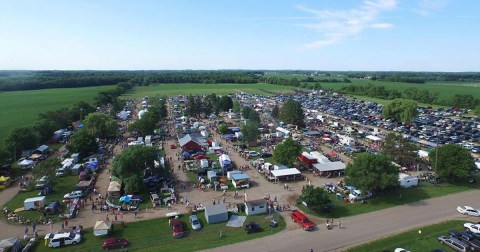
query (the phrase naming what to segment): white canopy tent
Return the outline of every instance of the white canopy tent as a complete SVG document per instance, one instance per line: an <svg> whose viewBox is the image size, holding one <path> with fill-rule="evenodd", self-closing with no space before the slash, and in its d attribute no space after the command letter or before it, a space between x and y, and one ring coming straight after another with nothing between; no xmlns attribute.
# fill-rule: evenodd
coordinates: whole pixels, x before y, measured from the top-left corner
<svg viewBox="0 0 480 252"><path fill-rule="evenodd" d="M370 135L366 136L367 139L374 141L380 141L381 139L381 138L376 136Z"/></svg>
<svg viewBox="0 0 480 252"><path fill-rule="evenodd" d="M337 161L338 162L333 162L319 163L313 164L314 168L321 172L337 171L344 170L346 166L343 162Z"/></svg>
<svg viewBox="0 0 480 252"><path fill-rule="evenodd" d="M271 173L275 178L275 181L278 181L280 177L284 177L293 176L294 181L296 176L296 175L300 174L300 170L299 172L298 169L294 168L288 168L290 169L286 169L272 170Z"/></svg>

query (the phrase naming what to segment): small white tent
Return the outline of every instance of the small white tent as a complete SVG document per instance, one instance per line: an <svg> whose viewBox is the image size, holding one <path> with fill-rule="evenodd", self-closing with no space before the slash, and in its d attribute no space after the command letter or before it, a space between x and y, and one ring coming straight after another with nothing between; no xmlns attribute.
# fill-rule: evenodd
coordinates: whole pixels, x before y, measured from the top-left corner
<svg viewBox="0 0 480 252"><path fill-rule="evenodd" d="M111 229L112 225L111 221L96 221L95 225L94 226L94 233L93 231L94 236L98 236L107 235L108 233Z"/></svg>

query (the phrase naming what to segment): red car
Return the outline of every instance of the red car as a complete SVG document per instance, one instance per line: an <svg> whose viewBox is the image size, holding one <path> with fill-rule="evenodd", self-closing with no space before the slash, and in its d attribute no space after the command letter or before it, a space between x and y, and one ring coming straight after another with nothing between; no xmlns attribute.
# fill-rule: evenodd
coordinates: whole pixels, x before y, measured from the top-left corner
<svg viewBox="0 0 480 252"><path fill-rule="evenodd" d="M305 231L311 231L314 229L315 225L315 224L308 219L304 214L297 210L294 210L291 215L291 217L293 221L298 223Z"/></svg>
<svg viewBox="0 0 480 252"><path fill-rule="evenodd" d="M176 145L172 144L170 146L171 149L176 149Z"/></svg>
<svg viewBox="0 0 480 252"><path fill-rule="evenodd" d="M118 248L123 248L127 246L128 242L129 241L123 238L110 238L106 240L105 241L102 245L102 249L106 250Z"/></svg>
<svg viewBox="0 0 480 252"><path fill-rule="evenodd" d="M194 157L195 160L208 159L208 157L204 155L198 155Z"/></svg>
<svg viewBox="0 0 480 252"><path fill-rule="evenodd" d="M174 238L179 238L183 237L184 233L183 225L182 221L176 218L171 221L172 231L172 233Z"/></svg>

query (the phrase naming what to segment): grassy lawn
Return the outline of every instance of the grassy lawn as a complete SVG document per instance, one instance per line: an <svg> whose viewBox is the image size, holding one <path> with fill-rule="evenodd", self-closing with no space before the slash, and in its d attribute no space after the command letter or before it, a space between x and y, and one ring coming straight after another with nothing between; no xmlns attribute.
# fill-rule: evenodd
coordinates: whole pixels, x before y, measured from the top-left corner
<svg viewBox="0 0 480 252"><path fill-rule="evenodd" d="M66 176L64 177L58 177L53 187L53 192L46 197L47 204L51 201L56 200L61 202L63 199L63 195L74 190L78 180L77 176ZM5 207L12 211L16 209L24 206L24 200L28 198L35 197L39 196L39 190L35 190L27 192L20 192L13 198L5 204L2 208ZM33 220L40 218L43 218L43 213L40 211L33 211L27 211L19 212L18 214L26 218ZM47 217L55 220L58 219L58 214L48 216Z"/></svg>
<svg viewBox="0 0 480 252"><path fill-rule="evenodd" d="M295 89L295 87L261 83L255 84L204 84L186 83L182 84L164 84L145 86L135 86L133 90L121 97L132 98L132 97L137 98L147 96L165 96L184 95L209 94L213 93L218 94L226 94L242 92L253 94L253 93L265 95L271 95L271 91L278 92L286 92Z"/></svg>
<svg viewBox="0 0 480 252"><path fill-rule="evenodd" d="M128 249L132 251L196 251L235 243L274 234L279 232L285 228L285 221L279 216L280 223L278 227L274 228L269 226L270 219L265 219L266 215L262 215L248 216L245 224L253 220L261 226L263 232L248 234L241 228L225 227L226 223L207 224L202 211L198 216L203 228L198 231L193 231L188 223L188 216L181 216L186 233L185 237L178 239L174 239L168 224L168 220L164 218L137 222L127 223L123 229L116 225L112 234L113 237L123 237L129 240L130 243ZM101 250L101 245L106 238L104 237L93 237L91 228L84 231L84 239L80 244L68 246L61 248L56 248L55 251L68 251L73 249L76 251L97 251ZM38 244L34 251L52 251L52 249L44 247L44 244ZM223 234L220 238L220 230Z"/></svg>
<svg viewBox="0 0 480 252"><path fill-rule="evenodd" d="M22 91L0 92L0 118L5 119L0 121L0 147L4 145L5 139L12 129L21 126L29 126L33 124L38 117L38 114L48 111L70 106L76 102L81 100L89 102L92 101L95 95L100 92L111 88L113 86L100 86L96 87L72 88L64 88Z"/></svg>
<svg viewBox="0 0 480 252"><path fill-rule="evenodd" d="M435 249L443 249L447 251L453 251L448 246L440 244L437 240L437 236L446 235L448 230L451 229L463 230L463 221L454 220L420 228L417 228L406 232L391 236L349 249L346 251L353 252L388 251L394 251L395 248L403 248L410 251L431 251ZM418 232L418 229L422 231L421 236Z"/></svg>
<svg viewBox="0 0 480 252"><path fill-rule="evenodd" d="M395 191L384 192L376 195L368 200L369 204L361 204L359 201L353 204L344 202L333 194L328 194L334 205L333 213L324 213L320 211L312 211L311 213L317 216L329 218L336 218L350 216L378 210L414 202L430 198L443 196L446 195L480 188L480 184L470 184L454 185L446 183L436 186L427 182L421 182L421 186L413 188L400 188ZM297 205L304 210L305 210L302 204Z"/></svg>

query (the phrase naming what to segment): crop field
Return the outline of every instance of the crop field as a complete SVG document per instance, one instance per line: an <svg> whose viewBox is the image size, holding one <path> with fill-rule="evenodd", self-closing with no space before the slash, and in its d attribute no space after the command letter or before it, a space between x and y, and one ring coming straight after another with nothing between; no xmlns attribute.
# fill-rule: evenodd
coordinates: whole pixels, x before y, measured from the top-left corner
<svg viewBox="0 0 480 252"><path fill-rule="evenodd" d="M253 94L253 93L265 95L271 95L271 92L287 92L296 88L294 87L261 83L255 84L206 84L187 83L183 84L162 84L147 86L138 86L123 96L125 98L137 98L147 96L162 96L185 95L209 94L213 93L218 94L226 94L242 92Z"/></svg>
<svg viewBox="0 0 480 252"><path fill-rule="evenodd" d="M12 129L21 126L25 126L32 125L37 119L39 114L43 112L70 106L76 102L81 100L86 101L92 101L94 96L99 92L106 90L113 86L100 86L98 87L70 88L60 89L49 89L22 91L0 92L0 119L0 147L5 145L4 144L5 139Z"/></svg>

